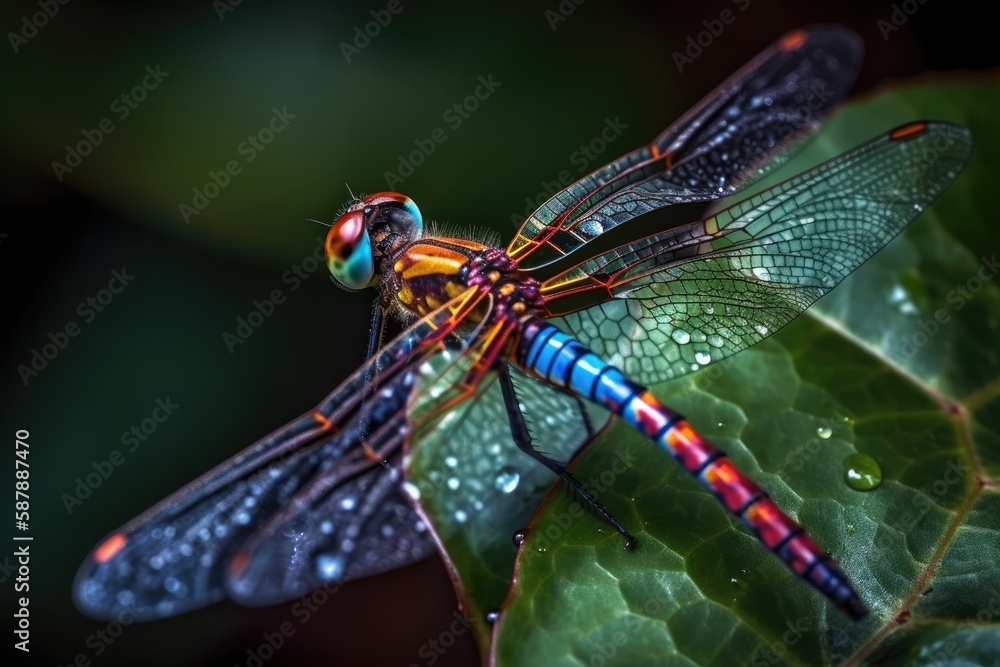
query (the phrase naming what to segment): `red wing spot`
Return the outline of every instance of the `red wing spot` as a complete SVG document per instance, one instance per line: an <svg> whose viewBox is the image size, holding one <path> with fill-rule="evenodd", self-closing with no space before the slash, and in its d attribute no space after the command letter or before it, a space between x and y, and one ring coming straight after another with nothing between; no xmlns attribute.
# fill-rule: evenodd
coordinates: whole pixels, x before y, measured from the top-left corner
<svg viewBox="0 0 1000 667"><path fill-rule="evenodd" d="M127 543L128 539L125 534L120 532L114 534L102 543L94 552L94 560L98 563L104 563L108 561L121 551Z"/></svg>
<svg viewBox="0 0 1000 667"><path fill-rule="evenodd" d="M236 577L241 576L246 569L251 559L245 551L240 551L231 559L229 566L230 575Z"/></svg>
<svg viewBox="0 0 1000 667"><path fill-rule="evenodd" d="M928 126L926 122L915 122L900 127L894 130L890 134L890 139L895 141L911 139L922 134L927 131Z"/></svg>
<svg viewBox="0 0 1000 667"><path fill-rule="evenodd" d="M665 169L668 170L672 168L672 163L673 151L668 151L663 157L665 165Z"/></svg>
<svg viewBox="0 0 1000 667"><path fill-rule="evenodd" d="M785 36L780 43L780 47L782 50L787 52L796 50L802 47L807 41L807 35L805 31L801 30L797 30Z"/></svg>

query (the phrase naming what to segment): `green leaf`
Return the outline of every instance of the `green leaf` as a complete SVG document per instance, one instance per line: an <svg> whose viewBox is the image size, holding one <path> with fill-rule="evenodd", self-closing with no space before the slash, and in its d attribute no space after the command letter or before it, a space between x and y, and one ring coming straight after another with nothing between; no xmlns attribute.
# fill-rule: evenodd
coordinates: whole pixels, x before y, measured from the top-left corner
<svg viewBox="0 0 1000 667"><path fill-rule="evenodd" d="M818 140L782 173L789 174L904 121L925 117L950 119L972 128L977 152L963 177L900 238L803 317L769 341L715 368L656 388L657 393L719 444L836 558L874 612L866 623L853 624L789 572L680 470L622 425L589 452L576 472L584 479L609 466L613 455L624 446L649 453L600 498L629 526L642 526L636 553L626 552L579 520L556 540L542 539L556 515L567 510L570 500L554 494L539 513L520 554L516 586L498 627L497 664L527 660L588 664L635 664L685 658L697 664L757 664L837 662L875 657L903 626L909 646L923 643L920 628L951 622L995 623L1000 599L1000 533L995 516L997 436L996 402L1000 311L993 256L995 234L986 228L986 167L996 155L993 121L970 112L999 97L996 85L955 84L909 88L848 108L831 121ZM880 465L883 481L874 491L855 491L845 483L842 460L857 451L869 455Z"/></svg>
<svg viewBox="0 0 1000 667"><path fill-rule="evenodd" d="M996 78L900 88L849 107L830 120L816 140L779 172L784 178L899 124L921 118L952 120L973 130L974 158L958 181L900 237L803 316L761 345L692 375L652 389L722 449L835 557L872 611L866 622L854 623L793 574L678 465L625 424L617 424L581 457L572 470L640 541L632 551L604 521L584 511L559 487L551 493L532 521L513 570L514 549L506 544L512 523L495 514L473 536L432 508L432 523L445 542L469 611L477 619L502 601L501 581L517 572L492 639L495 664L624 665L677 663L766 665L908 660L932 662L935 655L953 655L974 662L996 646L1000 605L1000 486L1000 384L1000 286L995 279L1000 242L988 211L993 165L1000 160L1000 138L992 113L1000 99ZM882 482L871 491L854 490L845 481L844 459L858 453L870 456L880 469ZM426 441L414 453L413 479L443 468ZM492 526L500 536L491 543L486 534ZM488 632L480 619L480 640Z"/></svg>

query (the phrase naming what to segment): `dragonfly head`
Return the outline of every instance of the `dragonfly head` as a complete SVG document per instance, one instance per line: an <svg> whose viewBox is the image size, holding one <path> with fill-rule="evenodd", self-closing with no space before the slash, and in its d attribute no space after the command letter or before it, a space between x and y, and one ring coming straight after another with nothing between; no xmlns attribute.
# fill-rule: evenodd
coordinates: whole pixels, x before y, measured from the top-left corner
<svg viewBox="0 0 1000 667"><path fill-rule="evenodd" d="M379 281L381 263L391 259L399 249L423 235L423 222L419 209L409 197L396 192L379 192L365 198L354 201L331 227L326 240L325 253L327 265L334 278L344 287L355 290L374 285Z"/></svg>

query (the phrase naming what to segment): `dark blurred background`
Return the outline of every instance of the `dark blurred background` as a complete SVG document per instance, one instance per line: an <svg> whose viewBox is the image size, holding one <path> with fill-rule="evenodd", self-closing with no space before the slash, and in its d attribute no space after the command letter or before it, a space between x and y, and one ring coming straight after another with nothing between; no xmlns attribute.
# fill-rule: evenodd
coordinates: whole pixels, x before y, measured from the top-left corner
<svg viewBox="0 0 1000 667"><path fill-rule="evenodd" d="M174 619L128 627L110 643L95 636L108 625L79 615L69 599L73 572L99 538L180 486L317 402L362 361L371 295L343 293L307 262L324 230L306 219L331 220L347 197L346 182L358 193L398 188L414 198L428 220L492 228L508 239L532 202L541 201L564 169L578 177L646 141L757 52L789 29L815 22L844 23L862 34L867 51L856 92L923 73L995 67L995 25L958 2L868 2L814 3L717 0L705 3L546 2L439 4L405 0L355 4L180 2L164 4L20 1L4 3L3 110L0 252L5 297L1 420L9 459L17 428L31 433L31 655L11 650L18 663L69 664L80 656L94 664L244 665L262 637L293 617L288 606L248 610L227 602ZM445 570L437 559L345 587L264 664L473 664L479 659L468 632L442 655L427 649L452 623L457 604ZM286 299L232 352L222 338L277 288ZM158 399L180 406L131 452L119 442L123 433L152 415ZM89 497L67 509L66 497L117 448L124 459ZM679 69L673 57L727 9L735 16L701 53ZM33 354L73 322L80 329L37 374L21 377ZM438 129L447 137L410 172L399 163ZM101 296L117 270L135 278L99 310L80 304ZM500 84L465 115L447 111L475 92L481 78ZM271 122L275 109L287 114L284 128L267 144L243 144ZM194 199L231 160L241 168L211 199ZM588 157L577 150L600 136L609 119L621 128L603 151ZM13 574L0 556L6 623L12 625ZM356 39L374 12L390 21L372 37ZM77 165L66 151L82 141L93 144ZM208 204L186 221L180 205Z"/></svg>

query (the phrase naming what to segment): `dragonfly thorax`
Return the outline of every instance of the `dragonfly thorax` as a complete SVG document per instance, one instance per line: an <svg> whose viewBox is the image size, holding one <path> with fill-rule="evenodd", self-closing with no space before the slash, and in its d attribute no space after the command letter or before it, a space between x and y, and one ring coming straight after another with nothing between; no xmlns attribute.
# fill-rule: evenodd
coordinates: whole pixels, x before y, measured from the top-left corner
<svg viewBox="0 0 1000 667"><path fill-rule="evenodd" d="M530 314L543 308L539 282L518 271L516 263L504 250L478 242L457 238L433 236L425 237L421 214L413 201L401 193L382 192L351 202L330 229L325 248L328 268L339 283L350 290L381 284L384 298L392 299L404 310L418 316L426 315L473 286L493 295L489 308L484 304L482 313L471 313L467 320L473 322L481 320L488 309L495 316Z"/></svg>
<svg viewBox="0 0 1000 667"><path fill-rule="evenodd" d="M502 249L463 239L435 237L420 240L409 245L400 253L393 266L393 275L385 281L393 287L397 302L406 310L418 316L426 315L471 287L477 287L494 295L492 310L494 314L513 314L519 316L542 308L539 282L518 272L516 263ZM474 312L470 321L480 319Z"/></svg>

